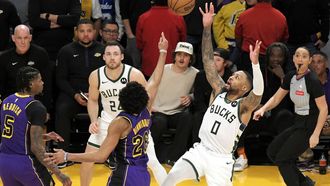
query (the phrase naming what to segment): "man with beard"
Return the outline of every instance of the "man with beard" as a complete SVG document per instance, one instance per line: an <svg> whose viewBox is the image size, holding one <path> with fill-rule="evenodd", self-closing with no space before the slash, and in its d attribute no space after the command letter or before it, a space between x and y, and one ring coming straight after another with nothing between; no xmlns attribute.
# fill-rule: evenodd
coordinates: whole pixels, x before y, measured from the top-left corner
<svg viewBox="0 0 330 186"><path fill-rule="evenodd" d="M87 95L88 89L88 77L92 71L104 65L102 55L104 51L104 46L94 40L95 30L93 24L90 20L80 20L77 25L77 36L78 40L71 43L63 47L59 52L56 68L56 83L59 89L59 95L56 104L55 127L56 131L65 139L64 143L59 143L57 147L68 151L68 149L70 142L70 130L72 118L79 112L86 112L87 101L80 93Z"/></svg>

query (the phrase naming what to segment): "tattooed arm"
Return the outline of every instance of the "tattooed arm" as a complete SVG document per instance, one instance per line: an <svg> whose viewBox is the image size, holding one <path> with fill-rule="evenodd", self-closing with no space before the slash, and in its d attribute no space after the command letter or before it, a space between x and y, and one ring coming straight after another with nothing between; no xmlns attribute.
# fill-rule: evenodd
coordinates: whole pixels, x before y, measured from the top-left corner
<svg viewBox="0 0 330 186"><path fill-rule="evenodd" d="M31 149L32 152L41 164L45 166L48 169L53 172L62 183L63 185L67 186L71 185L71 181L69 177L60 172L56 165L52 162L48 162L44 161L46 152L45 149L44 142L43 138L44 130L43 126L46 119L46 108L38 101L34 101L27 107L26 112L28 118L31 123L30 133Z"/></svg>
<svg viewBox="0 0 330 186"><path fill-rule="evenodd" d="M214 64L214 59L212 42L211 37L211 27L213 20L214 12L214 8L212 3L210 3L209 11L208 8L208 3L205 3L205 13L201 8L200 6L199 10L203 16L203 25L204 27L202 41L202 58L204 67L206 74L207 79L209 83L213 89L213 95L217 95L221 90L224 87L225 83L221 77L219 77Z"/></svg>

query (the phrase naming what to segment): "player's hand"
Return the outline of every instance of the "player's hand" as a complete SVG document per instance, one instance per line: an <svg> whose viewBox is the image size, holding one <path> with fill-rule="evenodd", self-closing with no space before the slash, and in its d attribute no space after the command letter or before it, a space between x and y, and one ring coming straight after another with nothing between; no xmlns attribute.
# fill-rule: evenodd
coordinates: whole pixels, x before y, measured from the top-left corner
<svg viewBox="0 0 330 186"><path fill-rule="evenodd" d="M97 134L99 131L99 125L97 121L93 122L89 125L89 132L92 134Z"/></svg>
<svg viewBox="0 0 330 186"><path fill-rule="evenodd" d="M203 26L206 27L211 27L213 20L214 14L215 16L214 11L214 7L212 2L210 3L205 3L205 12L203 11L201 7L199 7L199 10L203 17Z"/></svg>
<svg viewBox="0 0 330 186"><path fill-rule="evenodd" d="M60 173L57 175L56 176L58 179L63 185L64 186L71 186L72 184L72 182L70 178L66 175L62 173Z"/></svg>
<svg viewBox="0 0 330 186"><path fill-rule="evenodd" d="M262 42L257 40L255 44L254 49L252 45L249 45L250 55L250 59L253 64L258 64L259 62L259 57L260 47Z"/></svg>
<svg viewBox="0 0 330 186"><path fill-rule="evenodd" d="M57 142L64 142L64 140L60 135L53 131L42 135L42 137L44 141L48 141L53 140Z"/></svg>
<svg viewBox="0 0 330 186"><path fill-rule="evenodd" d="M158 46L159 50L166 50L167 52L168 46L168 42L166 38L165 37L164 33L162 31L161 36L159 40Z"/></svg>
<svg viewBox="0 0 330 186"><path fill-rule="evenodd" d="M260 109L254 112L253 119L257 121L258 121L260 117L263 117L265 112L264 109L260 108Z"/></svg>
<svg viewBox="0 0 330 186"><path fill-rule="evenodd" d="M181 96L180 99L181 105L182 105L186 107L188 107L191 103L192 99L189 95L187 96Z"/></svg>
<svg viewBox="0 0 330 186"><path fill-rule="evenodd" d="M310 138L309 140L310 148L314 148L319 142L319 135L313 133Z"/></svg>
<svg viewBox="0 0 330 186"><path fill-rule="evenodd" d="M46 164L53 164L51 163L56 164L63 163L64 161L64 159L65 151L61 149L56 149L54 148L55 153L45 153L45 157L44 161L49 163Z"/></svg>

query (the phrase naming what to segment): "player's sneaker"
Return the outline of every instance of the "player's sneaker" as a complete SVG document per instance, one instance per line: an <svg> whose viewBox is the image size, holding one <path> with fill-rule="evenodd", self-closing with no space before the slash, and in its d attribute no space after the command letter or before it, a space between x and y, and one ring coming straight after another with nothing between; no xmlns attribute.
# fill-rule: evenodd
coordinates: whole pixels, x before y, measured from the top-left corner
<svg viewBox="0 0 330 186"><path fill-rule="evenodd" d="M234 171L243 171L246 167L247 169L248 164L248 160L243 157L243 155L240 155L239 158L238 157L235 161L234 167Z"/></svg>

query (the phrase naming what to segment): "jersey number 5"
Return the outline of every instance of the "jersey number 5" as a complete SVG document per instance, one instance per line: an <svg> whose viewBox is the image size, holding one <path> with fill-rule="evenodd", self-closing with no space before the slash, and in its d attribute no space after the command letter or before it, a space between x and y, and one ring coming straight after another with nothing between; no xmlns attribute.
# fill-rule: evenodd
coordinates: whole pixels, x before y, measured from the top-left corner
<svg viewBox="0 0 330 186"><path fill-rule="evenodd" d="M133 158L140 156L141 156L141 155L146 153L146 151L148 144L148 131L146 131L143 136L139 135L136 136L132 138L132 142L134 146L132 154Z"/></svg>
<svg viewBox="0 0 330 186"><path fill-rule="evenodd" d="M2 137L10 139L11 138L13 134L13 130L14 128L13 124L15 120L16 119L12 116L8 115L6 115L4 121L4 127L2 133Z"/></svg>

